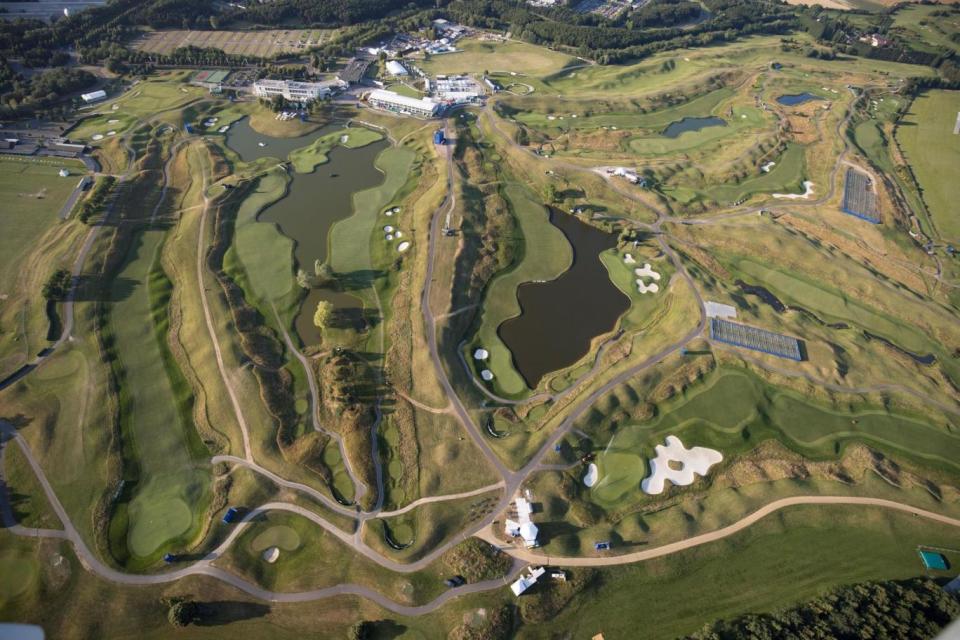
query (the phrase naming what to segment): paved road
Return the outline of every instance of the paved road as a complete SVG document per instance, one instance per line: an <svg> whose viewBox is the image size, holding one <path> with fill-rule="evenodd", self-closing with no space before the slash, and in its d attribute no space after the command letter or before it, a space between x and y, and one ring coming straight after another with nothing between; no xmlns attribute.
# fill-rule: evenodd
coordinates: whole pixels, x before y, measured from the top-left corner
<svg viewBox="0 0 960 640"><path fill-rule="evenodd" d="M538 553L532 550L512 548L502 549L515 558L531 563L564 566L612 566L644 561L672 554L723 539L742 531L774 512L793 506L804 505L832 505L877 507L907 513L946 525L960 528L960 520L898 502L875 498L840 496L798 496L777 500L767 504L736 522L720 529L679 541L627 554L595 558L575 557L556 557ZM479 536L503 548L501 543L489 531Z"/></svg>

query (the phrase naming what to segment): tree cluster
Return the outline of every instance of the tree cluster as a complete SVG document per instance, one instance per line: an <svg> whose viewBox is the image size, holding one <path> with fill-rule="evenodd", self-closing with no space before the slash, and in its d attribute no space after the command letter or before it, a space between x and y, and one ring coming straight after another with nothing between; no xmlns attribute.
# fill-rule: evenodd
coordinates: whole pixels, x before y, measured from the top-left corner
<svg viewBox="0 0 960 640"><path fill-rule="evenodd" d="M445 566L454 575L460 575L471 583L485 580L498 578L506 575L512 565L512 560L509 556L490 544L476 538L469 538L444 554L443 561Z"/></svg>
<svg viewBox="0 0 960 640"><path fill-rule="evenodd" d="M60 68L48 70L28 78L15 73L4 58L0 58L0 117L14 117L34 112L48 110L61 101L64 95L84 89L96 81L94 76L87 71L75 68Z"/></svg>
<svg viewBox="0 0 960 640"><path fill-rule="evenodd" d="M828 595L792 608L768 614L749 614L727 621L717 622L690 636L690 640L723 640L748 637L760 640L801 640L819 638L829 638L839 640L893 640L901 638L932 638L952 620L960 615L960 601L948 594L932 580L925 578L915 578L910 580L866 583L841 588Z"/></svg>
<svg viewBox="0 0 960 640"><path fill-rule="evenodd" d="M70 290L72 279L70 272L65 269L59 269L51 275L43 286L42 290L42 294L45 299L58 301L65 299Z"/></svg>
<svg viewBox="0 0 960 640"><path fill-rule="evenodd" d="M82 204L78 217L82 222L87 223L91 217L100 213L103 209L107 197L116 182L115 176L105 176L99 180L88 198Z"/></svg>

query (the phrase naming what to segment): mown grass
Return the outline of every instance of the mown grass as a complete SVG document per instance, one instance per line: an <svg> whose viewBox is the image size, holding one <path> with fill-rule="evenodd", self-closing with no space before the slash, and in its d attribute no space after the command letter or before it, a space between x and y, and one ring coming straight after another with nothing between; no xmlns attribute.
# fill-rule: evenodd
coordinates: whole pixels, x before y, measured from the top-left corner
<svg viewBox="0 0 960 640"><path fill-rule="evenodd" d="M886 409L857 404L829 407L812 402L791 391L774 387L742 371L722 369L710 376L708 382L659 407L657 419L643 423L632 423L598 439L602 454L597 457L601 478L591 491L591 498L606 508L620 507L642 499L638 484L649 473L645 460L653 456L655 445L661 444L667 435L676 435L688 446L705 446L718 450L729 460L753 449L766 440L777 440L811 460L835 459L851 442L865 442L873 447L894 452L898 457L917 460L921 465L938 467L954 474L960 471L960 437L949 428L929 420L892 412Z"/></svg>
<svg viewBox="0 0 960 640"><path fill-rule="evenodd" d="M522 249L518 252L510 269L494 278L489 285L484 299L481 323L467 358L472 361L473 348L482 347L491 354L485 364L494 374L494 389L508 396L516 396L527 392L527 384L514 367L511 352L499 337L498 330L503 321L519 315L521 310L517 298L517 287L524 282L554 279L569 268L573 260L573 252L570 243L559 229L550 223L547 211L530 190L516 183L511 183L502 190L518 223L517 227L522 239Z"/></svg>
<svg viewBox="0 0 960 640"><path fill-rule="evenodd" d="M802 183L805 177L805 150L803 146L791 143L780 157L776 159L776 165L768 172L758 174L739 183L733 183L709 186L702 188L702 193L714 200L720 202L733 202L756 193L803 193ZM816 185L815 188L825 189L824 185Z"/></svg>
<svg viewBox="0 0 960 640"><path fill-rule="evenodd" d="M763 613L813 598L836 586L870 580L895 579L924 575L916 550L917 545L955 546L955 528L875 508L801 506L771 516L730 538L652 561L601 569L601 579L561 614L545 624L521 628L518 638L547 638L559 630L581 638L602 632L608 637L633 637L639 623L643 625L645 637L671 639L693 632L715 619L732 617L746 612ZM612 617L610 611L621 612Z"/></svg>
<svg viewBox="0 0 960 640"><path fill-rule="evenodd" d="M0 294L10 294L24 255L35 248L35 244L47 230L57 223L59 211L86 171L81 162L67 159L39 158L25 158L7 159L0 159L0 199L4 204L0 216L3 232L0 236ZM59 168L68 168L72 174L65 178L58 175ZM30 293L39 295L39 291Z"/></svg>
<svg viewBox="0 0 960 640"><path fill-rule="evenodd" d="M359 127L335 131L319 137L308 146L291 152L288 157L295 171L299 173L310 173L318 166L328 162L328 152L338 145L351 149L359 148L383 139L383 135L371 129Z"/></svg>
<svg viewBox="0 0 960 640"><path fill-rule="evenodd" d="M289 178L282 169L277 168L264 173L258 180L255 191L246 198L237 213L234 243L228 254L242 266L251 287L245 289L264 302L283 300L294 291L295 283L293 269L293 242L282 234L276 225L257 221L259 213L285 195Z"/></svg>
<svg viewBox="0 0 960 640"><path fill-rule="evenodd" d="M956 204L960 198L960 182L956 181L947 168L960 166L960 148L953 133L960 101L960 91L928 91L917 97L911 105L908 114L897 124L896 135L907 161L911 166L922 193L922 198L929 209L934 225L945 240L960 241L960 216Z"/></svg>
<svg viewBox="0 0 960 640"><path fill-rule="evenodd" d="M115 544L120 542L121 530L126 539L126 548L131 554L127 561L137 565L155 560L164 543L183 544L189 541L201 525L200 516L208 499L209 474L205 468L196 468L195 461L208 454L197 435L192 420L192 395L165 342L167 325L165 300L169 297L169 281L157 273L164 232L157 230L147 230L135 236L124 264L114 281L110 317L113 345L122 372L121 399L122 419L128 439L124 454L135 458L137 472L125 494L130 499L111 527Z"/></svg>
<svg viewBox="0 0 960 640"><path fill-rule="evenodd" d="M62 525L51 507L33 470L19 446L11 442L4 447L2 461L3 466L2 473L6 491L5 499L9 500L13 514L18 523L26 527L35 528L61 529Z"/></svg>
<svg viewBox="0 0 960 640"><path fill-rule="evenodd" d="M576 59L562 53L551 51L545 48L517 41L500 42L494 41L485 41L470 38L459 41L455 44L459 52L432 56L420 65L430 75L505 71L536 76L550 74L558 71L566 66L577 63Z"/></svg>
<svg viewBox="0 0 960 640"><path fill-rule="evenodd" d="M379 186L356 193L353 197L354 212L351 216L335 223L331 229L329 241L329 262L334 272L342 274L359 274L372 268L370 253L371 236L379 214L391 201L400 189L407 181L416 154L410 149L401 147L391 147L386 149L377 157L376 166L384 175L384 182Z"/></svg>
<svg viewBox="0 0 960 640"><path fill-rule="evenodd" d="M949 49L960 50L960 44L952 37L960 31L960 13L947 10L948 15L933 15L934 10L941 14L946 8L934 6L917 5L903 6L896 11L890 31L902 36L913 47L920 50L939 54Z"/></svg>

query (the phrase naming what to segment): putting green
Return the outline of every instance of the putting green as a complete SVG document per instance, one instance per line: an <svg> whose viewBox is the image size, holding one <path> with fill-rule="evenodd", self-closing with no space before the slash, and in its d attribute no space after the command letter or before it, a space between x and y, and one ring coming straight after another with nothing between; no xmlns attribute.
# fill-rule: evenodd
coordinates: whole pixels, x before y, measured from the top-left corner
<svg viewBox="0 0 960 640"><path fill-rule="evenodd" d="M258 553L270 547L277 547L285 551L293 551L299 548L301 543L300 537L296 530L291 527L284 525L275 525L256 536L251 543L251 549Z"/></svg>
<svg viewBox="0 0 960 640"><path fill-rule="evenodd" d="M181 473L178 477L162 476L150 482L136 496L129 506L129 511L131 526L128 533L128 547L135 555L143 557L148 556L158 550L164 543L181 535L189 529L194 519L184 494L189 493L191 486L184 487L184 481ZM194 478L194 483L199 479Z"/></svg>
<svg viewBox="0 0 960 640"><path fill-rule="evenodd" d="M14 552L0 557L0 604L5 600L12 599L26 592L36 581L38 577L38 568L36 562L33 558L18 554Z"/></svg>

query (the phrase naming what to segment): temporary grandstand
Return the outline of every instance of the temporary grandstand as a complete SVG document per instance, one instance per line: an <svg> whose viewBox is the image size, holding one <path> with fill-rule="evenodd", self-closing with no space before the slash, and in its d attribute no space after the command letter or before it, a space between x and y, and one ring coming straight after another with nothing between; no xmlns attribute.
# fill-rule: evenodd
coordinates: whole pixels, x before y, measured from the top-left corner
<svg viewBox="0 0 960 640"><path fill-rule="evenodd" d="M718 318L710 318L710 336L713 340L797 361L803 361L803 353L800 340L791 337L750 326L732 322Z"/></svg>
<svg viewBox="0 0 960 640"><path fill-rule="evenodd" d="M852 168L847 168L842 207L843 212L869 222L876 224L881 222L877 209L875 192L873 190L869 176Z"/></svg>

